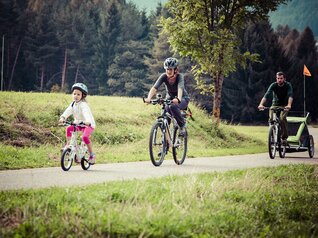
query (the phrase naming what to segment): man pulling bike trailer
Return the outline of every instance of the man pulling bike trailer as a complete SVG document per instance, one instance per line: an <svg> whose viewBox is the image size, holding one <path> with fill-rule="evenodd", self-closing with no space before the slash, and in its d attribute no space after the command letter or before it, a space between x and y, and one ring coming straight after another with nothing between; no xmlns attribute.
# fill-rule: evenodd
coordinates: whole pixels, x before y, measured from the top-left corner
<svg viewBox="0 0 318 238"><path fill-rule="evenodd" d="M291 108L293 100L293 90L291 84L286 81L285 74L282 72L276 72L276 82L272 83L269 87L257 108L261 111L267 109L269 110L269 124L268 147L269 155L271 159L275 158L276 151L278 150L281 158L284 158L286 152L303 151L308 150L310 158L312 158L314 154L314 143L313 136L309 134L307 126L309 113L303 117L287 117L288 113ZM264 107L265 102L272 96L272 107Z"/></svg>

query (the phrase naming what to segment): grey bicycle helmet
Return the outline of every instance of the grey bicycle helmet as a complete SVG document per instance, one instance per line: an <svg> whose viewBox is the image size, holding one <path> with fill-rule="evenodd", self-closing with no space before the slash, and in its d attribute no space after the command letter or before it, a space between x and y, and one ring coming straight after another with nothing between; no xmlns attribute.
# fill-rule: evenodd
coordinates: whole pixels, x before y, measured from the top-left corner
<svg viewBox="0 0 318 238"><path fill-rule="evenodd" d="M170 57L168 58L164 61L164 69L173 68L173 69L177 68L178 64L178 60L176 58Z"/></svg>
<svg viewBox="0 0 318 238"><path fill-rule="evenodd" d="M74 89L77 89L81 91L82 93L87 95L88 94L88 90L86 85L82 83L75 83L72 87L71 91L73 92Z"/></svg>

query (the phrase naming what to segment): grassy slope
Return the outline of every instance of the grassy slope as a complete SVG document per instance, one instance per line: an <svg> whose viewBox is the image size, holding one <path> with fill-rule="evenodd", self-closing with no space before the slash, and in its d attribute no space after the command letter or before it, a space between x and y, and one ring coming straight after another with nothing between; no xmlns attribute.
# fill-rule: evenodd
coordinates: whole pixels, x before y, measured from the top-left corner
<svg viewBox="0 0 318 238"><path fill-rule="evenodd" d="M113 182L85 187L57 188L0 192L0 237L7 237L228 237L318 237L318 215L317 211L318 201L318 179L317 165L290 165L273 168L263 168L184 176L173 176L159 179L139 180L120 182ZM28 167L49 166L56 165L56 161L47 158L50 149L55 156L60 145L59 141L45 133L37 133L33 131L40 128L63 138L64 129L55 127L58 116L68 103L70 95L50 94L1 93L0 136L7 138L6 143L12 143L15 139L23 138L19 143L29 145L22 148L5 145L3 139L0 146L1 158L8 158L0 161L1 165L7 162L7 166ZM143 105L138 98L90 97L90 103L99 125L94 137L95 147L99 152L99 161L105 157L104 163L112 161L111 153L120 161L140 159L149 160L146 145L150 127L158 111L157 107ZM256 144L263 144L266 139L266 127L251 127L223 125L217 130L210 126L208 117L200 110L192 106L197 121L188 123L191 138L189 154L193 156L232 152L236 149L239 153L259 148ZM22 134L17 128L28 128ZM133 151L139 151L141 155L134 155ZM254 140L246 140L253 134ZM43 109L44 113L38 113Z"/></svg>
<svg viewBox="0 0 318 238"><path fill-rule="evenodd" d="M65 138L65 129L57 126L58 118L71 101L71 96L66 94L0 92L0 139L0 169L6 169L32 167L59 166L59 150L63 145ZM141 98L110 97L100 96L89 96L88 101L97 123L97 127L92 137L93 146L97 154L97 163L149 160L148 149L148 139L151 126L160 111L160 107L142 103ZM188 157L212 156L261 152L265 150L264 141L266 137L254 136L250 129L238 128L222 124L217 128L211 123L210 119L204 112L193 105L190 105L196 121L188 120L189 144ZM167 159L172 159L172 154L168 154Z"/></svg>

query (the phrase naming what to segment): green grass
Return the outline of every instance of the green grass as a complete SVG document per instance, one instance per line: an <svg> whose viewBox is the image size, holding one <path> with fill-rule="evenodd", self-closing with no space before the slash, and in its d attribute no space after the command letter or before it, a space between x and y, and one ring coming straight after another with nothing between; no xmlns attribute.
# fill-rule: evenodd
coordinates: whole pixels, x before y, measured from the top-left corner
<svg viewBox="0 0 318 238"><path fill-rule="evenodd" d="M0 191L0 237L318 237L318 165L290 165L271 168L262 168L183 176L170 176L158 179L139 180L111 182L83 187L36 189L13 191ZM71 100L70 95L60 94L0 92L0 170L11 169L59 166L60 149L64 143L65 129L57 126L57 120ZM98 163L106 163L128 161L149 160L148 149L148 139L150 128L161 108L143 104L141 98L130 98L89 96L88 100L97 122L97 127L92 137L94 148L98 156ZM208 115L194 105L190 105L196 121L189 120L188 129L190 137L188 157L213 156L266 152L267 127L231 125L221 123L219 127L212 124Z"/></svg>
<svg viewBox="0 0 318 238"><path fill-rule="evenodd" d="M0 192L1 203L0 208L0 237L7 237L318 237L318 167L311 165L290 165L273 168L262 168L196 175L167 177L159 179L139 180L120 182L110 182L102 184L83 187L12 191L8 192Z"/></svg>
<svg viewBox="0 0 318 238"><path fill-rule="evenodd" d="M29 168L53 166L59 166L60 150L65 142L65 128L57 126L58 118L72 100L70 94L44 93L0 92L0 170L9 169ZM89 96L88 101L98 125L91 138L96 155L98 163L105 163L139 161L149 160L148 143L150 129L160 111L160 106L147 105L143 103L141 98L94 96ZM202 110L191 103L190 107L196 121L188 120L188 127L189 141L187 157L192 158L203 156L215 156L265 152L266 147L264 142L266 138L265 127L260 130L259 134L255 134L255 130L262 127L253 127L245 128L241 126L234 126L221 123L219 127L211 123L211 118ZM172 159L169 153L168 159Z"/></svg>

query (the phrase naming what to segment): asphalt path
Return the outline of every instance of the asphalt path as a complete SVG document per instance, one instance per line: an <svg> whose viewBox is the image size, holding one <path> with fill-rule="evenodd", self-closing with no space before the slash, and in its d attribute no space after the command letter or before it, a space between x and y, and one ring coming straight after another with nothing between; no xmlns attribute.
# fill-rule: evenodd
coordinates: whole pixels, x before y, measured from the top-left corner
<svg viewBox="0 0 318 238"><path fill-rule="evenodd" d="M318 165L318 142L318 128L310 128L309 131L314 136L315 144L315 154L314 158L310 159L307 151L305 152L287 153L284 159L279 158L278 153L275 159L270 159L268 153L244 155L213 157L209 158L205 157L189 159L187 158L183 165L176 165L171 158L171 154L168 154L168 159L164 161L160 167L153 166L150 161L107 164L96 164L90 167L88 171L83 171L80 165L73 166L69 171L65 172L59 167L14 170L0 171L0 190L33 189L55 187L63 187L80 186L107 182L108 181L121 181L137 179L141 179L156 178L164 176L168 176L194 174L208 172L221 172L231 170L251 168L262 167L269 167L292 164L313 164Z"/></svg>

